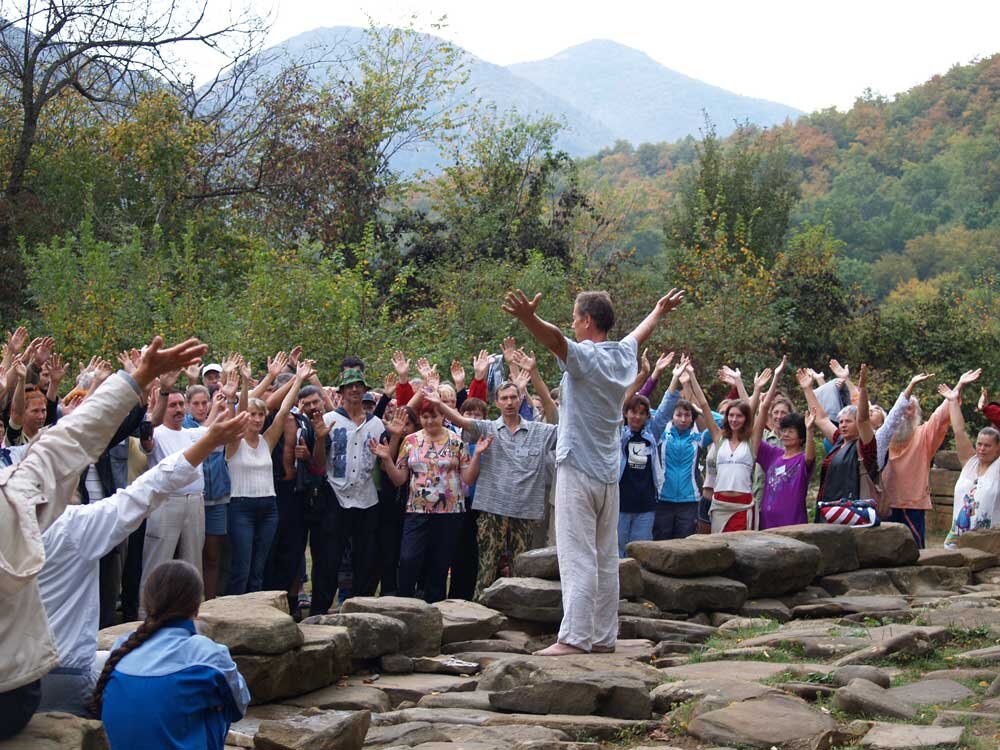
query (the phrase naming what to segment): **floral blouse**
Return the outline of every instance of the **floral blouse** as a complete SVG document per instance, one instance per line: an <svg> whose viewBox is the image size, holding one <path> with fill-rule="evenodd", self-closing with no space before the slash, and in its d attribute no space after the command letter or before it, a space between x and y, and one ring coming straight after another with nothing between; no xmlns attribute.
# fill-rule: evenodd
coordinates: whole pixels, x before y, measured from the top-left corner
<svg viewBox="0 0 1000 750"><path fill-rule="evenodd" d="M406 509L407 513L458 513L465 511L464 494L461 481L461 470L468 466L470 459L468 448L460 436L448 431L444 437L434 442L421 430L406 437L401 447L398 464L407 466L410 472L409 493Z"/></svg>

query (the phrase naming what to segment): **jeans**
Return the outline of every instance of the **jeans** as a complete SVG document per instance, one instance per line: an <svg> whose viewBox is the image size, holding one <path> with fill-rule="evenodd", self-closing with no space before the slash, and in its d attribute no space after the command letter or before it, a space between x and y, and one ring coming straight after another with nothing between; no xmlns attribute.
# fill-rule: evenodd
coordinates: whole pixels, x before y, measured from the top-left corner
<svg viewBox="0 0 1000 750"><path fill-rule="evenodd" d="M26 726L39 706L41 695L41 681L37 680L9 691L0 693L0 740L4 740L14 736Z"/></svg>
<svg viewBox="0 0 1000 750"><path fill-rule="evenodd" d="M231 570L227 591L229 595L240 594L261 590L267 557L277 528L278 520L276 498L272 496L255 498L232 497L229 508L229 532L232 554Z"/></svg>
<svg viewBox="0 0 1000 750"><path fill-rule="evenodd" d="M698 502L676 502L658 501L655 513L655 519L653 531L653 537L656 541L685 538L696 533L697 521Z"/></svg>
<svg viewBox="0 0 1000 750"><path fill-rule="evenodd" d="M634 513L620 512L618 523L618 542L619 556L623 558L627 557L626 550L627 544L632 541L647 541L653 539L653 530L656 514L655 510L646 512Z"/></svg>
<svg viewBox="0 0 1000 750"><path fill-rule="evenodd" d="M413 597L418 579L423 569L425 573L425 600L429 603L444 600L449 566L452 561L464 518L464 513L406 513L403 529L398 576L398 595L402 597Z"/></svg>

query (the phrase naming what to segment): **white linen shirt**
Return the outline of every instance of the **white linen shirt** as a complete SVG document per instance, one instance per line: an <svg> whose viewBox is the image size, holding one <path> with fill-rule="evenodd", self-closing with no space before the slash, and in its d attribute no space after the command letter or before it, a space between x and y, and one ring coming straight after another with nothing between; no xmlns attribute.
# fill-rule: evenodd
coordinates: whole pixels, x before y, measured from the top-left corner
<svg viewBox="0 0 1000 750"><path fill-rule="evenodd" d="M201 473L200 468L194 467L179 452L166 458L131 484L103 500L86 505L72 505L41 535L47 558L37 578L43 605L55 640L61 668L91 669L94 663L99 625L99 561L140 526L143 520L170 495L176 493Z"/></svg>
<svg viewBox="0 0 1000 750"><path fill-rule="evenodd" d="M378 418L370 415L359 426L341 408L324 414L324 422L330 429L327 452L327 480L335 492L341 507L367 509L378 503L377 492L372 475L377 460L369 447L369 439L380 440L385 430L383 422Z"/></svg>

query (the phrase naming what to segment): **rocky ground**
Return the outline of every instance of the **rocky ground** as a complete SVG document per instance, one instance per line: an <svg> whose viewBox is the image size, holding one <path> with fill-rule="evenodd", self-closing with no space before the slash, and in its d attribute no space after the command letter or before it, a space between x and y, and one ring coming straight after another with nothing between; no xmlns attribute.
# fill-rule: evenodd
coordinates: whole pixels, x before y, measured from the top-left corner
<svg viewBox="0 0 1000 750"><path fill-rule="evenodd" d="M616 654L554 658L529 655L552 641L562 612L555 550L533 550L515 561L516 577L498 580L479 604L451 600L434 605L394 597L349 599L337 614L310 618L297 626L284 609L285 597L272 592L216 599L202 606L200 631L229 646L255 698L246 718L232 727L227 747L326 750L413 748L417 750L597 750L614 747L849 749L945 748L996 749L1000 741L1000 531L970 533L959 551L918 550L904 526L886 524L866 531L818 525L662 542L633 543L621 566L620 638ZM106 748L101 724L49 713L35 718L24 733L0 748ZM105 647L134 623L101 632Z"/></svg>

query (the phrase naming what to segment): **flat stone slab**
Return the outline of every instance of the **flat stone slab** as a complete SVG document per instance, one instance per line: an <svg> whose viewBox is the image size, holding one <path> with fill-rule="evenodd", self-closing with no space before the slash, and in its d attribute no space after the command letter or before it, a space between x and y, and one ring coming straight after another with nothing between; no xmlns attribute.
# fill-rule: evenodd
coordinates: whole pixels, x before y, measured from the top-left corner
<svg viewBox="0 0 1000 750"><path fill-rule="evenodd" d="M883 523L876 527L858 529L852 528L855 540L860 568L876 568L915 564L919 558L919 550L911 532L905 525L897 523Z"/></svg>
<svg viewBox="0 0 1000 750"><path fill-rule="evenodd" d="M429 694L418 700L417 707L438 709L447 708L453 708L472 709L482 711L493 711L489 700L490 692L477 690L466 692L457 692L438 694Z"/></svg>
<svg viewBox="0 0 1000 750"><path fill-rule="evenodd" d="M817 583L833 596L899 596L900 592L885 569L864 569L827 575L818 579Z"/></svg>
<svg viewBox="0 0 1000 750"><path fill-rule="evenodd" d="M887 690L865 679L852 679L847 685L837 690L833 700L835 706L850 714L870 717L879 716L903 719L912 719L916 714L915 708L910 704L893 695Z"/></svg>
<svg viewBox="0 0 1000 750"><path fill-rule="evenodd" d="M688 538L659 541L637 541L629 543L626 549L629 556L636 559L646 570L669 576L694 577L724 573L735 562L735 555L720 535L697 535Z"/></svg>
<svg viewBox="0 0 1000 750"><path fill-rule="evenodd" d="M676 705L691 700L697 700L699 707L720 708L733 702L780 694L777 690L752 681L730 678L703 678L664 683L653 690L651 695L654 711L665 714Z"/></svg>
<svg viewBox="0 0 1000 750"><path fill-rule="evenodd" d="M689 723L688 732L704 742L760 748L782 747L793 745L806 746L819 745L835 731L837 725L831 717L813 708L801 699L785 695L780 695L747 700L730 704L726 707L700 714Z"/></svg>
<svg viewBox="0 0 1000 750"><path fill-rule="evenodd" d="M433 725L444 724L455 724L479 726L484 724L491 711L466 708L447 708L413 707L372 715L372 726L379 726L395 725L418 722L426 722Z"/></svg>
<svg viewBox="0 0 1000 750"><path fill-rule="evenodd" d="M742 641L741 645L745 647L765 646L770 647L783 647L798 651L807 658L826 658L844 655L865 647L871 645L870 639L858 637L775 632Z"/></svg>
<svg viewBox="0 0 1000 750"><path fill-rule="evenodd" d="M792 612L793 618L821 618L836 617L851 614L869 614L876 615L886 612L892 612L908 609L908 602L903 596L840 596L826 599L817 599L793 607Z"/></svg>
<svg viewBox="0 0 1000 750"><path fill-rule="evenodd" d="M948 750L959 747L964 727L941 727L886 723L876 723L861 741L861 745L872 750Z"/></svg>
<svg viewBox="0 0 1000 750"><path fill-rule="evenodd" d="M554 624L561 622L563 612L562 607L561 586L559 581L534 577L512 577L499 579L488 588L484 590L480 600L483 605L501 612L510 617L535 622Z"/></svg>
<svg viewBox="0 0 1000 750"><path fill-rule="evenodd" d="M477 603L458 599L449 599L432 604L441 612L443 626L442 643L446 644L456 642L490 638L504 626L505 618L501 613Z"/></svg>
<svg viewBox="0 0 1000 750"><path fill-rule="evenodd" d="M826 524L806 523L769 529L768 533L782 535L817 547L821 554L820 564L817 575L821 576L848 571L857 570L859 564L856 541L850 527Z"/></svg>
<svg viewBox="0 0 1000 750"><path fill-rule="evenodd" d="M916 682L890 689L889 694L906 703L917 706L930 705L945 705L959 702L976 695L962 684L950 679L925 679Z"/></svg>
<svg viewBox="0 0 1000 750"><path fill-rule="evenodd" d="M757 681L769 679L783 672L788 671L804 676L811 673L827 674L835 669L829 665L814 663L790 663L751 661L709 661L664 668L659 671L669 678L681 680L714 678L731 679L737 676L742 680Z"/></svg>
<svg viewBox="0 0 1000 750"><path fill-rule="evenodd" d="M713 627L684 621L650 619L621 616L619 620L619 638L642 638L657 642L665 640L685 641L695 643L702 643L715 634L717 629Z"/></svg>
<svg viewBox="0 0 1000 750"><path fill-rule="evenodd" d="M600 739L611 739L625 730L643 731L657 723L648 721L623 719L601 716L546 714L514 714L495 714L486 722L485 726L526 725L545 727L559 730L572 734L587 734Z"/></svg>
<svg viewBox="0 0 1000 750"><path fill-rule="evenodd" d="M369 686L345 686L332 685L310 693L283 701L284 705L296 706L305 708L313 707L325 710L369 710L376 713L390 710L391 702L385 692Z"/></svg>
<svg viewBox="0 0 1000 750"><path fill-rule="evenodd" d="M748 597L772 597L803 589L812 582L820 568L822 554L816 546L787 537L767 532L740 531L726 534L725 541L735 554L734 564L724 574L747 585Z"/></svg>
<svg viewBox="0 0 1000 750"><path fill-rule="evenodd" d="M953 567L962 567L965 563L965 559L957 549L932 548L927 548L919 551L918 565L929 565Z"/></svg>
<svg viewBox="0 0 1000 750"><path fill-rule="evenodd" d="M978 664L1000 664L1000 646L994 646L970 651L959 654L954 657L955 662L961 663Z"/></svg>
<svg viewBox="0 0 1000 750"><path fill-rule="evenodd" d="M687 578L668 576L654 573L644 569L642 573L644 588L644 595L662 610L692 613L699 611L736 611L743 605L749 593L745 584L732 578L716 575Z"/></svg>
<svg viewBox="0 0 1000 750"><path fill-rule="evenodd" d="M456 691L471 691L476 689L478 681L474 678L435 674L408 674L404 675L383 675L378 679L366 684L365 679L359 676L348 679L348 686L373 687L385 692L394 706L405 700L416 702L429 693L444 693Z"/></svg>
<svg viewBox="0 0 1000 750"><path fill-rule="evenodd" d="M13 737L5 741L0 741L0 747L4 750L106 750L109 746L102 723L97 720L85 719L65 713L57 712L35 713L24 728Z"/></svg>

